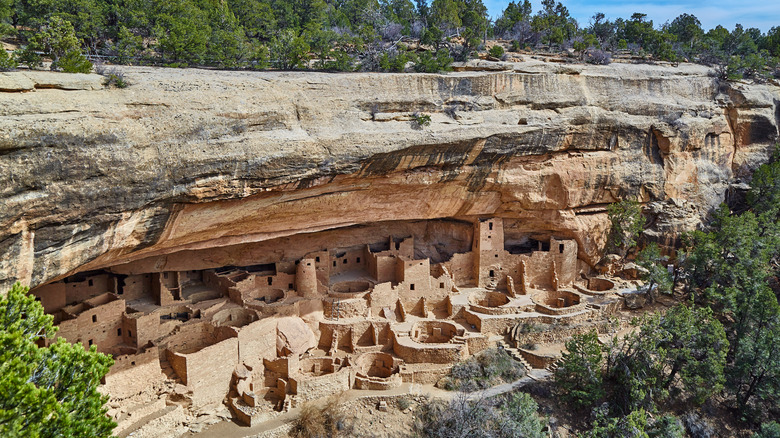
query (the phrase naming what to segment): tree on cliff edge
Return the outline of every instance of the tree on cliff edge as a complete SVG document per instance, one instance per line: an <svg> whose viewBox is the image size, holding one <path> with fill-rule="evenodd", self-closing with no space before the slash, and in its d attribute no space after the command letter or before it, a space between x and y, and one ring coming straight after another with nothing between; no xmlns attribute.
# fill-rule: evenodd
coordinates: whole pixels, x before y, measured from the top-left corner
<svg viewBox="0 0 780 438"><path fill-rule="evenodd" d="M52 323L53 317L45 314L42 305L27 293L28 289L17 283L0 301L0 437L110 437L115 424L106 414L105 399L97 390L98 385L113 363L111 357L97 352L95 346L86 351L82 345L73 345L60 338L48 347L38 347L47 338L51 338L57 330Z"/></svg>

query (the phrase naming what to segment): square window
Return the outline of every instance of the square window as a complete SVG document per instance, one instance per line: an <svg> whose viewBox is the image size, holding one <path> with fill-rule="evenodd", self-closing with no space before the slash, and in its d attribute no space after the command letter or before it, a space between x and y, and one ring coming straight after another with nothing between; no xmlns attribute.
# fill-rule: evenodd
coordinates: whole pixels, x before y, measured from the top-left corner
<svg viewBox="0 0 780 438"><path fill-rule="evenodd" d="M410 284L410 290L415 290L415 286L414 284Z"/></svg>
<svg viewBox="0 0 780 438"><path fill-rule="evenodd" d="M489 272L489 276L492 278L495 277L495 273L494 270L490 270Z"/></svg>
<svg viewBox="0 0 780 438"><path fill-rule="evenodd" d="M320 262L320 257L316 257L315 260L315 262Z"/></svg>
<svg viewBox="0 0 780 438"><path fill-rule="evenodd" d="M360 263L361 260L360 257L357 257L356 259L356 263Z"/></svg>
<svg viewBox="0 0 780 438"><path fill-rule="evenodd" d="M91 278L88 282L88 284L89 286L93 286L93 281Z"/></svg>
<svg viewBox="0 0 780 438"><path fill-rule="evenodd" d="M344 264L347 264L348 262L349 261L345 258L343 261Z"/></svg>
<svg viewBox="0 0 780 438"><path fill-rule="evenodd" d="M445 287L445 283L443 282L440 283L440 288L443 289Z"/></svg>
<svg viewBox="0 0 780 438"><path fill-rule="evenodd" d="M293 284L291 283L288 284L288 289L293 289Z"/></svg>

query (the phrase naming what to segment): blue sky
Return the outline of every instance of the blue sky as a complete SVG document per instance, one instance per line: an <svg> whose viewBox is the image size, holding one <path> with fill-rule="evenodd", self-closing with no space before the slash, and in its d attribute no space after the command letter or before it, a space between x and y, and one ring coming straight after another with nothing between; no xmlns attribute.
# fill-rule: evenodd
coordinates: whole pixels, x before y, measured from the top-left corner
<svg viewBox="0 0 780 438"><path fill-rule="evenodd" d="M701 21L703 29L707 30L720 24L731 30L736 23L741 23L745 28L756 27L765 32L775 26L780 26L780 0L752 0L748 1L728 0L658 0L643 2L638 1L602 0L560 0L568 8L571 15L579 22L581 27L588 26L589 18L596 12L604 12L608 18L628 18L635 12L646 13L656 26L671 20L683 13L694 14ZM491 17L498 17L510 0L483 0L489 11ZM535 12L541 9L541 0L532 0Z"/></svg>

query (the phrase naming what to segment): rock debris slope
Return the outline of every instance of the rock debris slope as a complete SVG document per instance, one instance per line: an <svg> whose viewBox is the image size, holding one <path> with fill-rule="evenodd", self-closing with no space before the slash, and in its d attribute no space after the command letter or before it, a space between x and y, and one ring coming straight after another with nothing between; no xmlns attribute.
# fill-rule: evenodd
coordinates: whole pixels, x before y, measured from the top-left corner
<svg viewBox="0 0 780 438"><path fill-rule="evenodd" d="M517 229L577 239L580 259L595 265L605 244L606 204L625 198L642 200L652 218L647 234L663 242L695 226L723 199L731 184L761 163L779 135L780 87L721 82L705 67L684 65L675 68L643 65L567 66L531 61L500 65L501 71L473 71L444 74L351 74L247 72L126 68L129 89L95 89L95 77L52 78L51 74L0 73L0 287L4 289L17 279L34 286L78 272L146 259L160 270L168 255L185 251L198 255L281 237L364 224L446 218L470 220L490 216L513 220ZM414 111L431 115L431 124L420 129L411 123ZM216 266L229 264L228 250L220 255L201 263Z"/></svg>

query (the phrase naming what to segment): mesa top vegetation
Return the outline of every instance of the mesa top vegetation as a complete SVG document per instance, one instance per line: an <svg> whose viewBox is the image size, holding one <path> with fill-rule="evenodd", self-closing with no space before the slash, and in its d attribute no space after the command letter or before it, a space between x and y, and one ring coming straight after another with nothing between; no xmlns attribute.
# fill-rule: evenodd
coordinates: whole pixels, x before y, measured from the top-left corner
<svg viewBox="0 0 780 438"><path fill-rule="evenodd" d="M11 56L0 50L0 69L14 69L18 64L39 67L41 54L52 59L52 70L81 71L89 68L74 50L117 64L148 64L172 66L213 66L223 68L316 69L342 71L402 71L412 65L417 72L445 71L453 60L463 61L485 47L487 39L502 39L509 50L532 49L564 52L592 63L607 64L614 53L630 54L638 59L674 61L686 60L715 66L724 79L780 77L780 25L765 33L737 25L732 31L721 26L705 31L696 17L687 13L659 26L642 13L610 20L602 13L595 13L587 25L575 21L561 2L543 0L542 9L534 12L529 0L508 3L501 17L491 21L482 0L269 0L0 0L0 35L13 39L21 48ZM494 57L506 56L498 49L491 52Z"/></svg>

